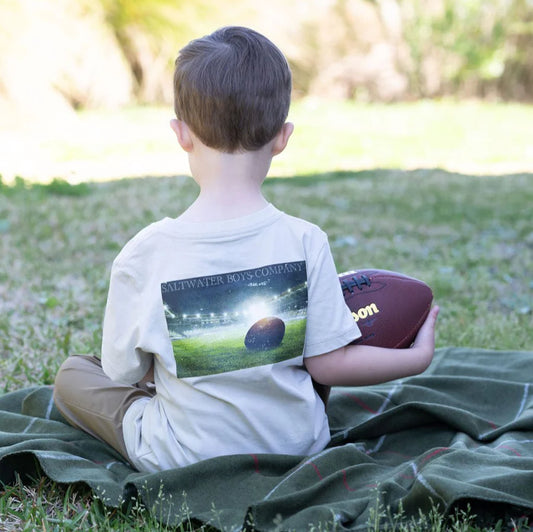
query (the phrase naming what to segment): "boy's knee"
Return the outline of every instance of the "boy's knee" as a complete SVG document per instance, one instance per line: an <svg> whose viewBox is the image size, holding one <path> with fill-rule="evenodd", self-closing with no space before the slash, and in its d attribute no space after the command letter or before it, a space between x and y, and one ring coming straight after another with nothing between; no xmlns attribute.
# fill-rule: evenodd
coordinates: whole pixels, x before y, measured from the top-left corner
<svg viewBox="0 0 533 532"><path fill-rule="evenodd" d="M100 359L94 356L84 355L75 355L67 358L62 364L58 372L58 375L62 374L65 372L88 371L92 372L96 371L98 372L103 371Z"/></svg>
<svg viewBox="0 0 533 532"><path fill-rule="evenodd" d="M54 385L54 398L68 396L70 391L76 393L87 381L88 374L103 372L100 361L96 356L76 355L67 358L60 367L56 375Z"/></svg>

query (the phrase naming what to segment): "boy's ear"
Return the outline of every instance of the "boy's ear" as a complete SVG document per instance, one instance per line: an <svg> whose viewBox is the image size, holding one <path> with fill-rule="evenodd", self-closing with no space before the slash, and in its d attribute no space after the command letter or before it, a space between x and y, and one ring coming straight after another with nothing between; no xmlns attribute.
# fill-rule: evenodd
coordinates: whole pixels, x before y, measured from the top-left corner
<svg viewBox="0 0 533 532"><path fill-rule="evenodd" d="M193 139L189 128L185 122L181 120L177 119L170 119L170 126L176 135L178 141L180 145L185 152L191 152L193 148Z"/></svg>
<svg viewBox="0 0 533 532"><path fill-rule="evenodd" d="M294 130L294 124L290 122L286 122L282 127L280 131L275 138L272 147L272 155L275 156L279 154L284 150L287 145L288 141Z"/></svg>

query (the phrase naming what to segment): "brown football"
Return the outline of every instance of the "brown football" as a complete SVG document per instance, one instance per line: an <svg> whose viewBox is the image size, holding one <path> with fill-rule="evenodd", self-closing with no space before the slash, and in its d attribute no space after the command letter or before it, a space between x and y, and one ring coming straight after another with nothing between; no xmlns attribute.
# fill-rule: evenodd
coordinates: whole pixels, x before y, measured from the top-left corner
<svg viewBox="0 0 533 532"><path fill-rule="evenodd" d="M257 351L262 351L278 347L282 342L285 332L285 323L279 317L266 317L259 320L252 325L246 334L244 342L247 349Z"/></svg>
<svg viewBox="0 0 533 532"><path fill-rule="evenodd" d="M419 280L397 272L375 269L364 269L340 274L339 278L345 300L361 332L362 336L352 343L394 348L405 348L411 345L430 310L433 298L432 290L428 285Z"/></svg>

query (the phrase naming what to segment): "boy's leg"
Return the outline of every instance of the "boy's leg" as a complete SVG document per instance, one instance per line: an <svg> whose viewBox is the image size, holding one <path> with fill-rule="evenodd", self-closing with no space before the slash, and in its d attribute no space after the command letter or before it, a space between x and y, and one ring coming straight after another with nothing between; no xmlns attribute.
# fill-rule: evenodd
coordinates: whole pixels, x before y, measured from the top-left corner
<svg viewBox="0 0 533 532"><path fill-rule="evenodd" d="M111 380L104 372L99 358L91 356L77 355L68 358L62 365L55 379L54 392L54 401L58 409L70 424L109 444L127 459L128 457L122 433L122 423L124 415L133 402L144 397L154 396L146 390L133 386L121 384Z"/></svg>

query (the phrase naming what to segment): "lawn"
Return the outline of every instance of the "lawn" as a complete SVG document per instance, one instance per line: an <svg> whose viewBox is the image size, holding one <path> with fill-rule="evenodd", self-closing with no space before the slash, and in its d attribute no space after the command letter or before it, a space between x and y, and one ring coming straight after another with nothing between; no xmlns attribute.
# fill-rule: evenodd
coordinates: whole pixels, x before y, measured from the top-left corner
<svg viewBox="0 0 533 532"><path fill-rule="evenodd" d="M399 271L420 278L433 288L436 301L442 306L437 338L438 346L449 345L525 349L533 346L532 301L533 229L530 214L533 197L533 180L530 174L484 177L454 174L439 170L369 170L266 181L264 190L267 197L284 210L317 223L328 232L338 270L375 267ZM5 188L0 198L1 262L0 333L2 392L33 384L50 384L60 363L70 353L98 353L110 265L122 245L143 226L165 215L176 216L197 194L196 186L186 177L126 180L81 186Z"/></svg>
<svg viewBox="0 0 533 532"><path fill-rule="evenodd" d="M453 114L447 103L436 107L427 122L442 120L442 138L434 124L429 133L423 131L427 110L422 103L410 108L419 120L406 112L407 106L379 106L379 122L369 108L334 105L332 112L340 121L322 131L303 120L300 126L304 140L295 141L295 156L283 155L273 173L282 176L265 182L265 195L281 209L319 224L327 231L338 270L373 267L395 270L426 280L442 310L438 322L437 346L470 346L499 349L532 349L533 272L533 176L532 151L523 116L533 124L531 107L505 106L473 107L468 120L477 126L478 135L453 134L462 113ZM146 224L165 216L177 216L197 194L197 187L188 177L163 177L96 182L70 185L58 181L43 187L19 180L17 186L0 185L0 390L6 392L32 385L51 384L60 363L71 353L99 353L101 328L111 262L125 242ZM87 528L94 518L100 529L126 527L142 529L146 514L139 510L131 523L122 516L111 516L86 494L82 497L46 483L47 497L43 497L43 480L28 489L17 486L0 491L0 526L18 520L44 530L49 518L61 523L61 530ZM320 134L338 134L326 142L342 147L343 153L365 154L364 145L372 145L366 170L344 158L342 163L310 148L307 158L302 150ZM408 120L417 127L403 126L403 142L393 128L378 134L379 127ZM374 133L357 134L363 116L365 122L374 121ZM447 153L455 154L456 172L443 169ZM478 169L490 167L493 160L495 170L505 163L509 171L500 175ZM90 508L82 527L75 517L81 508ZM504 119L507 111L516 123L518 138ZM418 150L420 159L409 159ZM462 158L465 171L458 173Z"/></svg>
<svg viewBox="0 0 533 532"><path fill-rule="evenodd" d="M436 168L480 175L495 175L533 171L533 148L532 143L533 105L443 101L420 101L390 105L304 99L293 103L289 118L295 125L295 132L285 153L274 159L271 175L289 177L299 174L310 174L344 170L349 171L377 168L400 169ZM179 150L168 122L173 116L169 107L137 107L115 111L82 111L67 121L48 121L42 124L20 120L18 129L3 127L0 115L0 173L8 182L18 175L27 179L45 182L56 176L74 182L145 176L169 176L188 172L187 156Z"/></svg>

